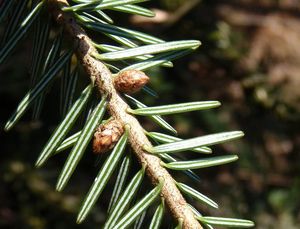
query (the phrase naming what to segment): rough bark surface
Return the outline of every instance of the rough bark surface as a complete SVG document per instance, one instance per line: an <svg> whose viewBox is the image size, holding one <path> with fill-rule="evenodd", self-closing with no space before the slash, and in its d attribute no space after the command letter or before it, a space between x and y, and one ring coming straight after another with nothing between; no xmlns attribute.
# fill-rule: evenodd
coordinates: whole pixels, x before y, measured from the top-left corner
<svg viewBox="0 0 300 229"><path fill-rule="evenodd" d="M151 144L146 136L142 127L136 118L126 112L129 107L125 101L124 101L117 92L114 87L111 73L107 67L101 62L93 58L91 54L97 52L93 45L91 40L86 33L76 22L72 15L72 14L61 11L61 7L68 6L68 2L65 0L48 0L48 7L57 22L63 26L70 37L74 44L76 54L89 77L95 84L102 95L108 95L108 110L111 116L125 125L129 125L129 142L135 154L140 162L141 163L146 165L146 172L151 181L156 186L161 178L165 181L160 195L165 199L166 203L174 217L183 221L183 228L188 229L200 229L202 228L198 221L194 217L193 213L178 189L172 177L165 168L160 165L161 161L157 156L147 153L143 148L144 145L151 147Z"/></svg>

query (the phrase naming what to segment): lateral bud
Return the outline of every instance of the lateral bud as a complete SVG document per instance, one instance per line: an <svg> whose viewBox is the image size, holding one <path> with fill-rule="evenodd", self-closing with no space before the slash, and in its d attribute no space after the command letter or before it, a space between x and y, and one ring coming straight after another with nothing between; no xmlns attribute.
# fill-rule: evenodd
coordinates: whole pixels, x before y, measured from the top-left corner
<svg viewBox="0 0 300 229"><path fill-rule="evenodd" d="M121 72L114 78L114 85L117 91L130 94L134 93L138 91L149 82L149 78L144 72L137 70L125 70Z"/></svg>
<svg viewBox="0 0 300 229"><path fill-rule="evenodd" d="M113 148L120 138L124 132L124 129L122 123L114 119L111 120L103 124L99 125L94 134L93 143L93 151L95 154L99 154L104 153L108 151Z"/></svg>

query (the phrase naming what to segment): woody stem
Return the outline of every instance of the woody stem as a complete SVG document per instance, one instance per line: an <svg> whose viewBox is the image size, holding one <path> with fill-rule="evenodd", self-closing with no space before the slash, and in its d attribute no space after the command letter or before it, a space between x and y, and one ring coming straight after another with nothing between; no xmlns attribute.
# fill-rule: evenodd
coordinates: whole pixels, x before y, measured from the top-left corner
<svg viewBox="0 0 300 229"><path fill-rule="evenodd" d="M125 111L129 108L127 103L122 99L115 89L112 80L112 75L108 68L100 61L93 58L92 53L97 53L97 51L94 47L92 41L85 32L76 22L76 21L72 15L61 10L61 8L68 5L67 0L48 0L49 5L49 9L57 22L63 26L74 44L77 57L81 63L92 82L93 81L102 95L107 95L108 101L108 110L111 116L123 124L130 126L129 133L129 142L134 152L140 163L146 165L146 172L151 181L154 185L158 185L160 179L164 179L164 183L161 194L170 210L172 214L177 220L182 219L183 221L183 228L188 229L200 229L202 228L198 221L194 217L193 213L178 189L172 177L165 168L161 166L161 160L156 156L148 153L144 150L144 146L151 147L151 144L144 133L144 130L136 118Z"/></svg>

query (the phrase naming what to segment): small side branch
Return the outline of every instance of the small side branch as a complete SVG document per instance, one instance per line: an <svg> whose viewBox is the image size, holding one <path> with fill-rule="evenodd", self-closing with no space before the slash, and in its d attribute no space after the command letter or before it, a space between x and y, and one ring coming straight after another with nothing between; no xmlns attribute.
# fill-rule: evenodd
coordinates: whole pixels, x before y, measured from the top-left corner
<svg viewBox="0 0 300 229"><path fill-rule="evenodd" d="M136 118L126 112L129 107L125 101L121 98L115 89L113 84L111 72L109 70L103 63L93 58L91 54L97 52L93 45L91 40L86 33L76 22L72 15L61 10L62 6L68 6L67 0L48 0L49 5L49 9L57 22L63 26L69 35L74 44L77 57L80 61L86 72L97 87L102 95L108 95L108 108L110 115L123 124L124 125L130 125L129 136L129 141L140 163L146 165L146 171L148 176L153 184L157 185L160 179L164 179L164 185L161 194L174 217L178 220L183 220L183 228L188 229L200 229L202 228L198 221L194 217L193 213L178 189L172 177L165 168L160 165L161 161L157 156L150 154L143 150L144 145L150 147L151 144L145 135L142 127Z"/></svg>

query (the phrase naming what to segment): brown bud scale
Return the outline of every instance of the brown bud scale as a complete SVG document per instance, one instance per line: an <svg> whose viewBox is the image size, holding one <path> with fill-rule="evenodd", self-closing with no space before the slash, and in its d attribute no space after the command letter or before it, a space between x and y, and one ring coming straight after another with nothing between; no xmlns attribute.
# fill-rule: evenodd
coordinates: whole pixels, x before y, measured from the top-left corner
<svg viewBox="0 0 300 229"><path fill-rule="evenodd" d="M149 82L149 78L144 72L137 70L126 70L121 72L114 78L114 85L117 91L130 94L134 93L138 91Z"/></svg>
<svg viewBox="0 0 300 229"><path fill-rule="evenodd" d="M93 143L93 152L96 154L104 153L108 151L113 148L120 138L124 132L124 128L120 122L114 119L113 119L104 124L101 124L96 130L94 134Z"/></svg>

